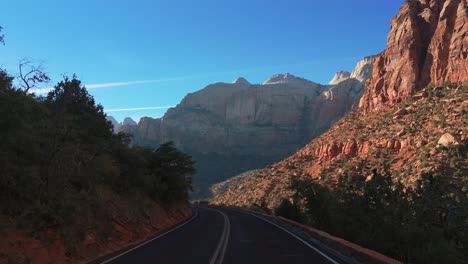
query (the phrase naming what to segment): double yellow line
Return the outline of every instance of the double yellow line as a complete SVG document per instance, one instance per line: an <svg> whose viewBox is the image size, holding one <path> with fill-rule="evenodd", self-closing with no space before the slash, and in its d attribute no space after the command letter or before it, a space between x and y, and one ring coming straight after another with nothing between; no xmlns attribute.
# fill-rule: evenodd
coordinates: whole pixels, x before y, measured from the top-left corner
<svg viewBox="0 0 468 264"><path fill-rule="evenodd" d="M223 212L210 208L206 208L217 212L221 214L224 218L224 227L223 232L217 246L216 250L209 263L212 264L222 264L225 254L229 240L230 232L230 221L228 216Z"/></svg>

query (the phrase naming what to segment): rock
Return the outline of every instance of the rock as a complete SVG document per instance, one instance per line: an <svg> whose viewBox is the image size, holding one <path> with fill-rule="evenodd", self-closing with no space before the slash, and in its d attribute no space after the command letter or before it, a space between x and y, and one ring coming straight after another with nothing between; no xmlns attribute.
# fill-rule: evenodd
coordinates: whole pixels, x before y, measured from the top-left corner
<svg viewBox="0 0 468 264"><path fill-rule="evenodd" d="M110 116L106 116L106 120L110 122L111 122L112 125L114 129L114 131L117 131L119 129L120 125L120 124L114 117Z"/></svg>
<svg viewBox="0 0 468 264"><path fill-rule="evenodd" d="M278 74L274 75L265 81L264 80L263 85L271 85L278 84L293 85L297 87L305 88L306 87L316 87L318 84L302 78L297 77L289 73L284 73L286 74Z"/></svg>
<svg viewBox="0 0 468 264"><path fill-rule="evenodd" d="M398 110L395 114L395 115L402 116L407 114L407 110L404 108L402 108Z"/></svg>
<svg viewBox="0 0 468 264"><path fill-rule="evenodd" d="M283 158L302 147L304 143L318 136L357 105L364 89L364 83L354 79L349 79L334 85L322 85L288 74L277 74L265 81L263 85L249 85L240 78L233 83L218 83L210 85L199 91L187 95L176 107L171 109L160 119L142 118L137 126L122 126L122 131L133 135L132 143L156 147L163 142L173 141L179 149L193 156L196 162L198 174L194 183L197 194L208 189L209 185L226 179L247 170L265 166ZM330 157L343 152L343 146L336 145L327 150ZM355 150L356 146L349 145L345 152L350 156Z"/></svg>
<svg viewBox="0 0 468 264"><path fill-rule="evenodd" d="M350 73L347 71L343 71L337 72L333 78L329 83L330 85L334 85L340 83L349 79L354 79L358 81L363 83L372 76L372 60L373 56L367 56L358 62L355 67L352 73Z"/></svg>
<svg viewBox="0 0 468 264"><path fill-rule="evenodd" d="M252 84L245 79L246 78L240 77L238 78L231 83L235 84L248 85L250 85Z"/></svg>
<svg viewBox="0 0 468 264"><path fill-rule="evenodd" d="M441 146L448 147L455 146L463 144L460 140L453 135L449 133L446 133L442 135L437 144Z"/></svg>
<svg viewBox="0 0 468 264"><path fill-rule="evenodd" d="M137 124L138 123L131 118L130 117L126 117L122 123L123 126L136 126Z"/></svg>
<svg viewBox="0 0 468 264"><path fill-rule="evenodd" d="M396 17L391 21L391 28L388 38L387 50L373 58L373 71L372 76L367 83L367 88L359 104L365 112L373 111L385 103L394 103L413 95L425 88L429 83L440 84L446 81L461 82L468 80L467 55L466 49L467 45L468 17L467 13L468 4L466 0L414 0L405 2Z"/></svg>
<svg viewBox="0 0 468 264"><path fill-rule="evenodd" d="M420 148L426 145L428 143L424 140L423 139L419 140L416 144L416 147L419 148Z"/></svg>
<svg viewBox="0 0 468 264"><path fill-rule="evenodd" d="M396 135L397 137L401 137L406 134L405 129L403 129L399 131Z"/></svg>
<svg viewBox="0 0 468 264"><path fill-rule="evenodd" d="M350 78L352 74L347 71L339 71L341 72L337 72L333 78L329 83L331 85L337 84L341 82Z"/></svg>
<svg viewBox="0 0 468 264"><path fill-rule="evenodd" d="M350 77L356 79L361 82L365 82L367 80L372 77L372 60L374 56L367 56L357 63L357 64Z"/></svg>

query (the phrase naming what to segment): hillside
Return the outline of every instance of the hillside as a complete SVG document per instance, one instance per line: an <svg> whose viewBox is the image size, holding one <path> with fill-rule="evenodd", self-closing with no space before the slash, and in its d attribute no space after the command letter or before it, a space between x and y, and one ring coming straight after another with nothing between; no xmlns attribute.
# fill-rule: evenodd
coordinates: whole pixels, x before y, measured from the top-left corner
<svg viewBox="0 0 468 264"><path fill-rule="evenodd" d="M341 120L328 131L310 143L291 157L268 167L260 172L251 176L238 186L234 186L218 198L217 202L248 206L263 200L270 206L276 206L282 197L288 197L287 186L290 178L296 176L311 177L321 182L336 183L344 175L367 177L371 168L379 163L388 162L394 174L409 186L424 172L429 170L442 172L449 178L461 183L460 175L467 176L466 163L466 156L461 157L460 164L447 164L449 152L436 148L439 138L446 133L450 133L459 141L466 141L467 130L466 99L468 75L468 52L466 42L468 30L468 3L463 0L421 0L405 2L398 13L392 21L386 50L372 59L373 68L372 76L367 82L363 97L360 100L360 107ZM447 166L455 167L455 170L446 170ZM456 145L465 145L461 142Z"/></svg>
<svg viewBox="0 0 468 264"><path fill-rule="evenodd" d="M290 179L297 177L311 178L326 185L335 186L342 178L357 177L368 177L372 175L372 170L388 163L395 177L411 187L423 172L440 172L459 186L463 186L468 192L468 180L466 176L468 171L468 160L466 149L461 158L451 153L450 148L457 148L468 143L468 85L451 85L447 84L426 89L401 103L386 107L377 112L371 112L362 116L360 110L354 110L336 124L328 131L316 139L289 158L243 178L229 187L223 187L228 190L216 199L217 203L245 206L257 205L265 202L271 208L275 208L283 198L290 197L293 193L289 189ZM443 141L439 142L440 138L447 138L451 145ZM447 133L455 139L443 135Z"/></svg>
<svg viewBox="0 0 468 264"><path fill-rule="evenodd" d="M393 257L405 263L466 263L468 243L468 53L467 47L468 17L468 2L463 0L417 0L405 2L397 15L392 21L386 50L373 58L373 74L368 81L359 106L338 122L329 130L290 157L263 169L241 175L234 180L213 186L218 195L213 202L219 204L258 208L299 221ZM335 79L340 79L349 73L340 73Z"/></svg>
<svg viewBox="0 0 468 264"><path fill-rule="evenodd" d="M173 141L178 148L192 156L196 162L197 174L194 178L194 198L211 196L208 190L209 185L222 181L245 171L266 166L292 154L303 146L310 140L325 131L335 122L357 105L363 92L364 82L372 73L371 58L368 57L358 63L352 75L341 79L333 85L322 85L288 74L279 74L273 76L260 85L251 84L242 77L231 83L219 83L210 85L201 90L186 96L179 105L171 109L160 119L142 118L137 126L121 126L119 130L132 135L132 143L139 145L156 146L167 141Z"/></svg>
<svg viewBox="0 0 468 264"><path fill-rule="evenodd" d="M12 77L0 68L0 111L3 117L0 121L2 140L0 144L0 237L0 263L75 263L89 261L95 258L121 249L180 223L192 215L187 199L191 185L190 178L193 173L193 162L190 157L180 152L172 144L164 144L156 149L130 147L128 138L113 134L111 122L107 121L102 106L96 104L80 81L74 77L70 79L66 77L45 97L38 97L14 86Z"/></svg>

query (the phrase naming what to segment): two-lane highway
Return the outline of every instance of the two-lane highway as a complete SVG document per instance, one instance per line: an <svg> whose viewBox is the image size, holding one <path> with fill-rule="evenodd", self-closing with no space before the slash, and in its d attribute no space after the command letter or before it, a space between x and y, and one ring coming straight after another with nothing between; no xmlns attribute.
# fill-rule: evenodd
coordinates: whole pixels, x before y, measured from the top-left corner
<svg viewBox="0 0 468 264"><path fill-rule="evenodd" d="M194 207L195 217L189 221L167 233L147 243L108 259L102 263L122 264L139 263L137 264L153 263L227 264L270 263L286 263L290 264L299 263L339 263L321 250L265 218L260 216L241 211L216 207Z"/></svg>

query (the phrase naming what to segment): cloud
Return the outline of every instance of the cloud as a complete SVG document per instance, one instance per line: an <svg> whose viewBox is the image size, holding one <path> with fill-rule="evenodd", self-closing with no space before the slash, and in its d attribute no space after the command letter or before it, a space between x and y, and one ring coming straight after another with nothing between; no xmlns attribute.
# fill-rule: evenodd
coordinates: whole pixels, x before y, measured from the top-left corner
<svg viewBox="0 0 468 264"><path fill-rule="evenodd" d="M106 110L104 111L108 113L113 112L121 112L134 111L149 110L164 109L168 109L176 106L155 106L153 107L147 107L131 108L113 109Z"/></svg>

